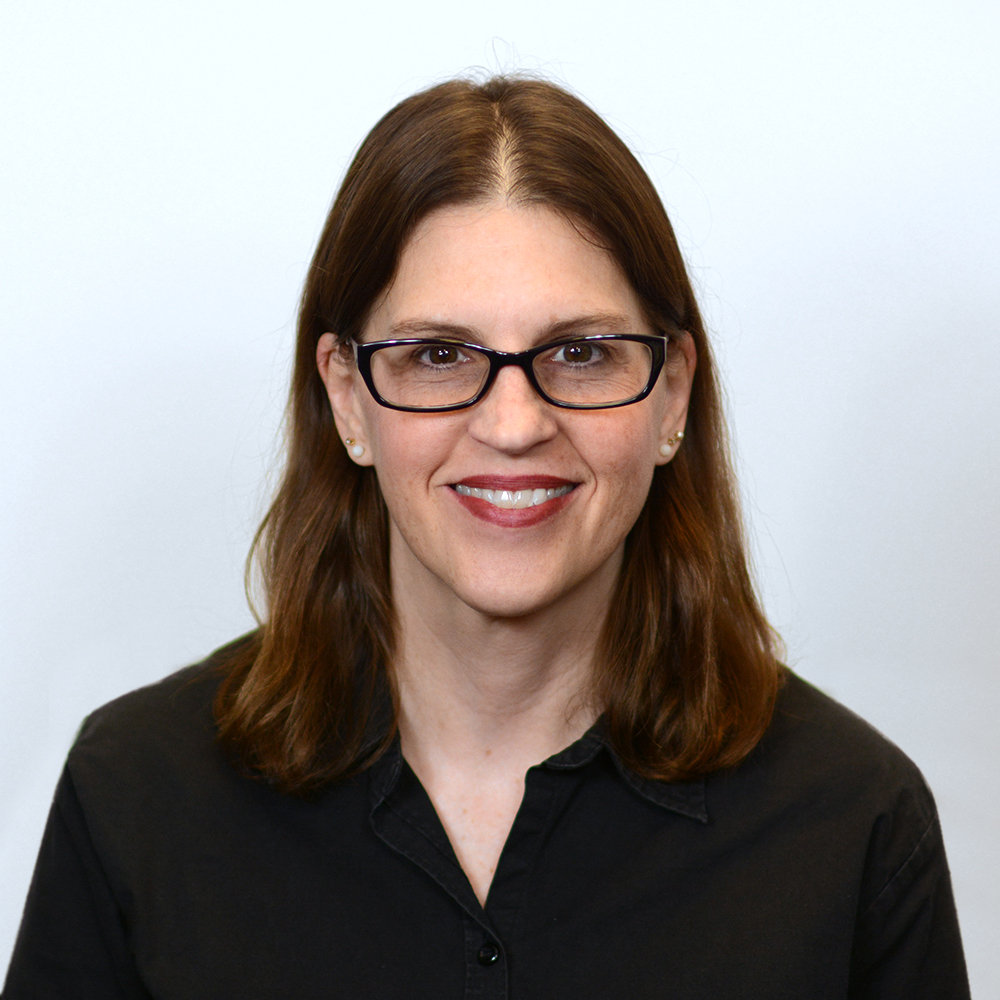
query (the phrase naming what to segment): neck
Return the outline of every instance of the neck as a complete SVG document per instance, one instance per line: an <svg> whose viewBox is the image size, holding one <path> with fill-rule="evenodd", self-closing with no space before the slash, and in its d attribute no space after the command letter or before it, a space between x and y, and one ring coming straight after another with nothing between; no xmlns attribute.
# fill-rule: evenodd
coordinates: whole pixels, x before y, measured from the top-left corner
<svg viewBox="0 0 1000 1000"><path fill-rule="evenodd" d="M559 751L585 732L600 712L592 693L595 654L620 562L615 558L603 572L566 594L553 605L516 617L491 615L466 604L439 580L424 580L419 587L393 573L398 640L394 671L400 698L400 730L406 757L417 770L437 770L431 762L461 761L474 767L485 765L523 771Z"/></svg>
<svg viewBox="0 0 1000 1000"><path fill-rule="evenodd" d="M482 906L522 798L526 771L581 737L599 713L592 693L595 653L621 562L620 552L584 581L562 593L550 603L529 596L516 615L510 605L503 609L476 608L414 557L401 538L394 533L390 561L397 626L397 648L393 666L400 699L399 724L403 753L427 792L459 860ZM470 594L489 592L489 587L472 588Z"/></svg>

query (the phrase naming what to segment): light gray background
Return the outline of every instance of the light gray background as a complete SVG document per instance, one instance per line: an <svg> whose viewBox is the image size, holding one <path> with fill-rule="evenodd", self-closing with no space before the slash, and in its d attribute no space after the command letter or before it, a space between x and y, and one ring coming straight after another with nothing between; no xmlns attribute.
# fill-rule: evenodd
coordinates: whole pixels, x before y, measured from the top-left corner
<svg viewBox="0 0 1000 1000"><path fill-rule="evenodd" d="M77 725L90 708L192 661L252 625L241 592L242 561L274 475L297 292L327 207L355 146L379 115L408 93L471 66L536 69L575 88L632 143L663 194L705 305L729 386L737 457L767 606L799 671L868 718L916 759L937 792L976 996L1000 996L996 943L1000 928L1000 684L998 680L1000 344L998 340L998 13L995 2L548 2L380 4L361 14L357 3L85 0L6 0L0 7L0 281L0 503L0 854L0 965L6 964L56 776Z"/></svg>

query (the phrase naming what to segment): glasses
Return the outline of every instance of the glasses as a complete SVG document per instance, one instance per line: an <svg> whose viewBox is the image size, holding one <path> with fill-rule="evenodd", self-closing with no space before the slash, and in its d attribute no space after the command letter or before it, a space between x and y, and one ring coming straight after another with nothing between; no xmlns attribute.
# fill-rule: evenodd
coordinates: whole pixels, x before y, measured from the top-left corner
<svg viewBox="0 0 1000 1000"><path fill-rule="evenodd" d="M350 341L359 370L374 399L385 407L407 411L450 411L472 406L486 395L502 367L519 366L538 395L553 406L576 409L612 408L644 400L654 386L665 360L666 336L618 334L574 338L548 343L520 352L504 352L444 339L405 339L359 343Z"/></svg>

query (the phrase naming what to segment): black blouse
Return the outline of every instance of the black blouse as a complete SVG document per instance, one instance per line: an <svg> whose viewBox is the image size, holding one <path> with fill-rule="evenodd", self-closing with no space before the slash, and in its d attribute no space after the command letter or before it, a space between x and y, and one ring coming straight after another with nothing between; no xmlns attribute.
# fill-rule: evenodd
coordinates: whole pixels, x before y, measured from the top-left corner
<svg viewBox="0 0 1000 1000"><path fill-rule="evenodd" d="M717 1000L967 998L969 993L945 855L932 797L913 763L868 725L794 675L789 675L773 723L755 752L738 768L683 785L646 782L624 768L595 727L576 743L527 772L525 794L483 909L479 905L424 790L396 746L369 770L307 802L286 796L233 770L215 743L210 704L218 679L210 660L119 699L90 715L70 754L54 800L3 995L8 1000L375 998L588 1000L674 998Z"/></svg>

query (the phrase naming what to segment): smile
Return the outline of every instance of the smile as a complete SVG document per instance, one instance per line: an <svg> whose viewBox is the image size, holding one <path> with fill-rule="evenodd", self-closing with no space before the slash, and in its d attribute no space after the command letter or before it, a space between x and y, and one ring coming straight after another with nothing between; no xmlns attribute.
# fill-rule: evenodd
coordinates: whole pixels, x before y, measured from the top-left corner
<svg viewBox="0 0 1000 1000"><path fill-rule="evenodd" d="M475 488L462 484L455 484L453 487L460 495L480 499L496 507L503 509L522 509L536 506L565 495L574 490L574 483L556 488L543 488L512 490Z"/></svg>

